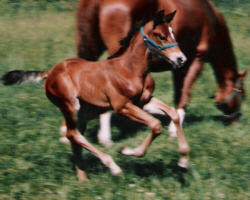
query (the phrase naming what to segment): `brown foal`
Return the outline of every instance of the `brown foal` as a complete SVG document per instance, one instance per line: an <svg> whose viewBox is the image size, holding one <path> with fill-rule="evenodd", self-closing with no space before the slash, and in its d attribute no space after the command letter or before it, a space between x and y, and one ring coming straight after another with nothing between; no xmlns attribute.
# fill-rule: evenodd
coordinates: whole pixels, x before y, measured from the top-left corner
<svg viewBox="0 0 250 200"><path fill-rule="evenodd" d="M189 152L189 147L181 127L178 114L175 109L166 105L152 96L154 88L154 83L149 73L149 63L152 58L163 59L167 60L175 66L181 66L186 58L179 48L173 36L167 27L174 16L175 12L165 16L163 12L159 12L152 21L143 22L139 33L139 26L131 32L123 42L127 40L127 46L125 45L115 54L108 60L97 62L92 62L77 58L68 59L56 65L48 72L10 71L3 78L6 85L27 80L41 79L46 78L45 87L45 92L50 101L58 107L64 116L66 122L67 130L66 136L70 140L75 158L75 162L78 178L83 181L87 181L87 174L80 168L81 156L81 148L86 149L99 158L104 165L110 168L111 172L116 175L122 172L120 168L113 160L111 156L102 152L88 142L83 135L86 125L88 121L111 109L117 113L130 119L147 125L151 132L142 143L141 145L134 149L126 147L120 152L124 155L142 157L153 140L161 133L161 124L159 120L149 115L146 111L165 115L169 115L171 119L177 126L179 151L181 155L179 166L186 168L188 164L187 156ZM158 49L168 46L168 48ZM148 39L151 40L148 44Z"/></svg>

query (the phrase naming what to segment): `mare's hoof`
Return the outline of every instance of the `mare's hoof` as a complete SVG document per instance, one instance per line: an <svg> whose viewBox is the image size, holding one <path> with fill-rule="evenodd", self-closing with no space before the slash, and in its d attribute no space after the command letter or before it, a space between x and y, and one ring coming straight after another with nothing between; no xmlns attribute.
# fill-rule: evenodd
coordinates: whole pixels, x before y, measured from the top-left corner
<svg viewBox="0 0 250 200"><path fill-rule="evenodd" d="M98 141L100 145L104 146L106 148L110 148L113 144L114 143L110 140L108 140L102 141L104 140L100 141L101 140Z"/></svg>
<svg viewBox="0 0 250 200"><path fill-rule="evenodd" d="M169 124L168 132L170 137L177 137L177 130L173 122L171 120L170 126Z"/></svg>

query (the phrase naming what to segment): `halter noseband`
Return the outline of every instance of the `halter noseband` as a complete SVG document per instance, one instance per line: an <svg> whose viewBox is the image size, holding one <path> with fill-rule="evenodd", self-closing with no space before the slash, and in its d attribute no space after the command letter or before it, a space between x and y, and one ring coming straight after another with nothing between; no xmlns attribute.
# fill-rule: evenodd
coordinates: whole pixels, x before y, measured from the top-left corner
<svg viewBox="0 0 250 200"><path fill-rule="evenodd" d="M178 43L173 43L168 45L162 46L159 45L152 40L147 36L146 35L143 30L143 27L141 27L140 30L140 32L143 38L144 42L152 55L156 55L161 58L162 56L161 51L175 46L178 46ZM156 52L152 47L156 48L157 50Z"/></svg>
<svg viewBox="0 0 250 200"><path fill-rule="evenodd" d="M240 88L242 87L243 83L243 81L238 79L236 82L236 86L233 88L233 92L226 98L220 103L215 105L218 107L216 108L221 108L228 103L234 98L237 97L238 103L238 105L236 111L232 113L229 115L225 115L226 119L229 120L233 119L241 115L240 106L242 99L240 92Z"/></svg>

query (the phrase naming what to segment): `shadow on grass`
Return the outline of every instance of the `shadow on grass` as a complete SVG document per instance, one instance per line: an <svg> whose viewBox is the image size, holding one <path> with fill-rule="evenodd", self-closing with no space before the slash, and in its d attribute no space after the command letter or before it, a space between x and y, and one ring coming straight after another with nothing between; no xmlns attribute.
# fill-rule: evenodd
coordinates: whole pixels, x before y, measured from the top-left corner
<svg viewBox="0 0 250 200"><path fill-rule="evenodd" d="M225 125L229 125L230 124L223 115L209 115L205 116L207 115L202 116L200 115L188 114L185 118L185 123L191 124L194 123L210 120L217 121L219 121Z"/></svg>
<svg viewBox="0 0 250 200"><path fill-rule="evenodd" d="M122 161L123 162L117 163L121 168L123 171L123 175L126 176L131 176L132 173L136 176L143 178L157 177L159 179L172 178L177 181L183 186L186 185L185 176L189 171L179 167L177 164L178 162L177 156L174 158L168 163L164 162L162 159L154 160L156 161L141 160L144 158L134 158L126 157L126 155ZM91 174L99 175L106 174L111 174L110 170L101 163L100 160L92 155L85 155L82 160L82 166L79 167L84 170L85 172L91 176ZM74 160L71 156L72 165ZM72 166L74 169L73 165Z"/></svg>

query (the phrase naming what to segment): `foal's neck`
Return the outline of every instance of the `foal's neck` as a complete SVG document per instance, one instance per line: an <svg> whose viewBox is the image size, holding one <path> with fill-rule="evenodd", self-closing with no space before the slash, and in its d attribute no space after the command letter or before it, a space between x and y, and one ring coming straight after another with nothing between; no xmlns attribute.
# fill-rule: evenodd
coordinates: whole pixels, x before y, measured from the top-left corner
<svg viewBox="0 0 250 200"><path fill-rule="evenodd" d="M137 33L131 41L129 46L128 48L122 56L121 59L123 59L123 66L130 69L133 74L139 77L145 77L145 76L148 72L148 53L147 48L140 33Z"/></svg>

